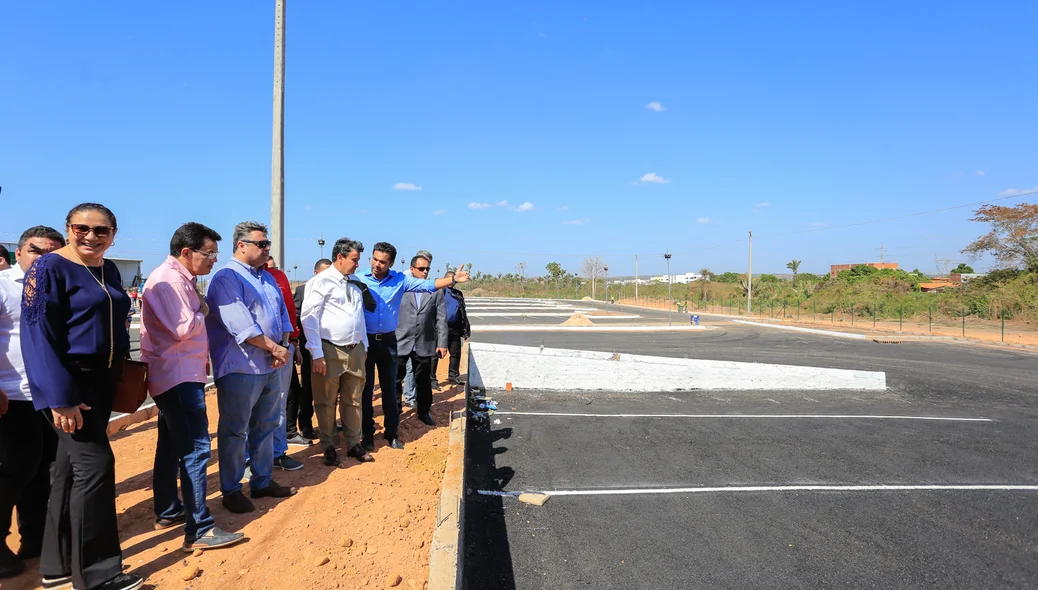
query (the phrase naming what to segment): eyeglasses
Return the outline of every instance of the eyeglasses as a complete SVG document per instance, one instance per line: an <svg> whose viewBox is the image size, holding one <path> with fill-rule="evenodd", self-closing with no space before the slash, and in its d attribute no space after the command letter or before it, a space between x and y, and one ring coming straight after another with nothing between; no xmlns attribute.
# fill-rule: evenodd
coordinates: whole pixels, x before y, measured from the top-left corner
<svg viewBox="0 0 1038 590"><path fill-rule="evenodd" d="M101 238L107 238L112 234L115 228L111 226L103 225L93 226L93 227L83 224L69 224L69 227L78 238L84 238L93 232L96 237Z"/></svg>
<svg viewBox="0 0 1038 590"><path fill-rule="evenodd" d="M428 272L430 267L426 266L427 267L414 267L415 269L416 270L420 272Z"/></svg>
<svg viewBox="0 0 1038 590"><path fill-rule="evenodd" d="M269 240L239 240L242 242L252 244L262 250L269 249L272 242Z"/></svg>
<svg viewBox="0 0 1038 590"><path fill-rule="evenodd" d="M219 254L219 252L206 252L201 250L195 249L193 251L198 253L209 259L211 261L217 261Z"/></svg>

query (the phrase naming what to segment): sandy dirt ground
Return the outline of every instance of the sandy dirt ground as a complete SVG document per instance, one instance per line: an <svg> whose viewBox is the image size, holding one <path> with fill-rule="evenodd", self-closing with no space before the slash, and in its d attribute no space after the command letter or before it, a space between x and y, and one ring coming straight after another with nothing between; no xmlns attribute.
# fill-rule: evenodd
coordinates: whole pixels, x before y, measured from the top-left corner
<svg viewBox="0 0 1038 590"><path fill-rule="evenodd" d="M1002 342L1027 345L1038 345L1038 326L1027 322L1006 322L1004 333L1000 322L966 317L965 327L960 321L943 319L934 321L932 325L927 319L906 319L900 324L898 320L880 319L874 324L872 318L855 317L852 323L849 313L823 314L814 314L809 310L802 310L798 320L795 309L787 310L784 320L780 309L776 309L772 317L770 308L765 308L762 316L758 311L751 316L735 316L748 320L779 321L784 324L867 333L890 333L910 335L929 335L971 339L991 343ZM667 309L667 302L660 299L643 298L637 304L633 297L617 301L621 304L655 309ZM703 306L688 313L711 313L729 315L729 308L725 306Z"/></svg>
<svg viewBox="0 0 1038 590"><path fill-rule="evenodd" d="M197 554L183 553L183 527L160 531L153 530L152 471L157 432L155 419L140 423L111 438L116 459L117 507L125 570L146 577L145 588L206 590L299 588L306 589L361 588L423 589L427 584L430 548L447 451L451 411L464 409L464 388L444 385L435 393L432 414L438 425L433 429L419 422L413 410L407 408L401 417L401 438L407 446L403 451L390 449L377 430L374 463L361 464L349 458L345 468L325 467L318 446L289 448L289 454L306 465L297 472L274 471L276 482L297 487L300 493L283 501L267 498L255 500L257 511L240 516L229 512L221 505L217 467L217 408L215 390L206 395L213 454L208 471L208 505L221 529L246 533L246 540L238 545ZM39 589L38 560L31 560L25 573L0 584L4 590ZM380 392L375 390L375 417L381 430ZM439 362L439 379L444 384L448 362ZM17 531L8 538L8 545L16 551L19 541Z"/></svg>

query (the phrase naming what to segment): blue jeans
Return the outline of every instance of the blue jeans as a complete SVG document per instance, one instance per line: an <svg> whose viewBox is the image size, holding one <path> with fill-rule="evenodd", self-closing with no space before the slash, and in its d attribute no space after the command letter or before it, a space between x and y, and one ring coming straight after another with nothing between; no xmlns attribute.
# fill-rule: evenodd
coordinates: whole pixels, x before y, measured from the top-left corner
<svg viewBox="0 0 1038 590"><path fill-rule="evenodd" d="M171 519L183 511L186 517L185 534L187 542L193 542L215 526L215 522L206 505L206 473L211 453L211 446L204 394L204 383L182 383L153 398L159 410L158 435L153 474L154 511L158 518ZM177 495L177 480L179 476L183 497L183 504Z"/></svg>
<svg viewBox="0 0 1038 590"><path fill-rule="evenodd" d="M281 368L277 370L280 374L279 412L279 420L278 425L274 432L273 453L275 458L286 455L288 450L286 421L287 401L287 397L293 375L295 346L290 344L289 351L289 362Z"/></svg>
<svg viewBox="0 0 1038 590"><path fill-rule="evenodd" d="M406 370L403 391L403 398L405 403L411 404L415 402L416 398L416 391L414 379L414 370L412 361L411 362L406 363Z"/></svg>
<svg viewBox="0 0 1038 590"><path fill-rule="evenodd" d="M217 397L220 415L217 429L220 482L221 492L226 495L243 489L241 483L246 464L246 444L251 458L251 473L250 487L255 490L270 486L273 464L273 434L278 425L279 397L281 386L281 371L275 370L261 375L233 373L216 379Z"/></svg>

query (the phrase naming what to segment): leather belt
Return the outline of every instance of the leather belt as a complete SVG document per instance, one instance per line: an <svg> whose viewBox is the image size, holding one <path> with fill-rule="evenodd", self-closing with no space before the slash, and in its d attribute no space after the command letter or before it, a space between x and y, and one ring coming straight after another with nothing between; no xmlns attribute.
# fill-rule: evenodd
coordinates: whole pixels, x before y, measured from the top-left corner
<svg viewBox="0 0 1038 590"><path fill-rule="evenodd" d="M373 339L379 341L387 339L391 336L395 337L395 331L391 332L379 333L368 333L369 339Z"/></svg>
<svg viewBox="0 0 1038 590"><path fill-rule="evenodd" d="M326 343L332 346L343 348L346 350L351 350L360 344L359 342L355 342L345 345L339 345L325 339L322 339L322 342Z"/></svg>

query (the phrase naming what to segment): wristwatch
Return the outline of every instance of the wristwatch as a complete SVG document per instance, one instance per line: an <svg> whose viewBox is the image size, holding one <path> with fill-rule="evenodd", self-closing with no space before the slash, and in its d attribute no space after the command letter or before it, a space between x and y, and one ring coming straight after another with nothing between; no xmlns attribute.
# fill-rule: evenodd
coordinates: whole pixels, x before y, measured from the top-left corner
<svg viewBox="0 0 1038 590"><path fill-rule="evenodd" d="M278 344L282 347L286 349L288 349L290 345L288 341L282 341Z"/></svg>

